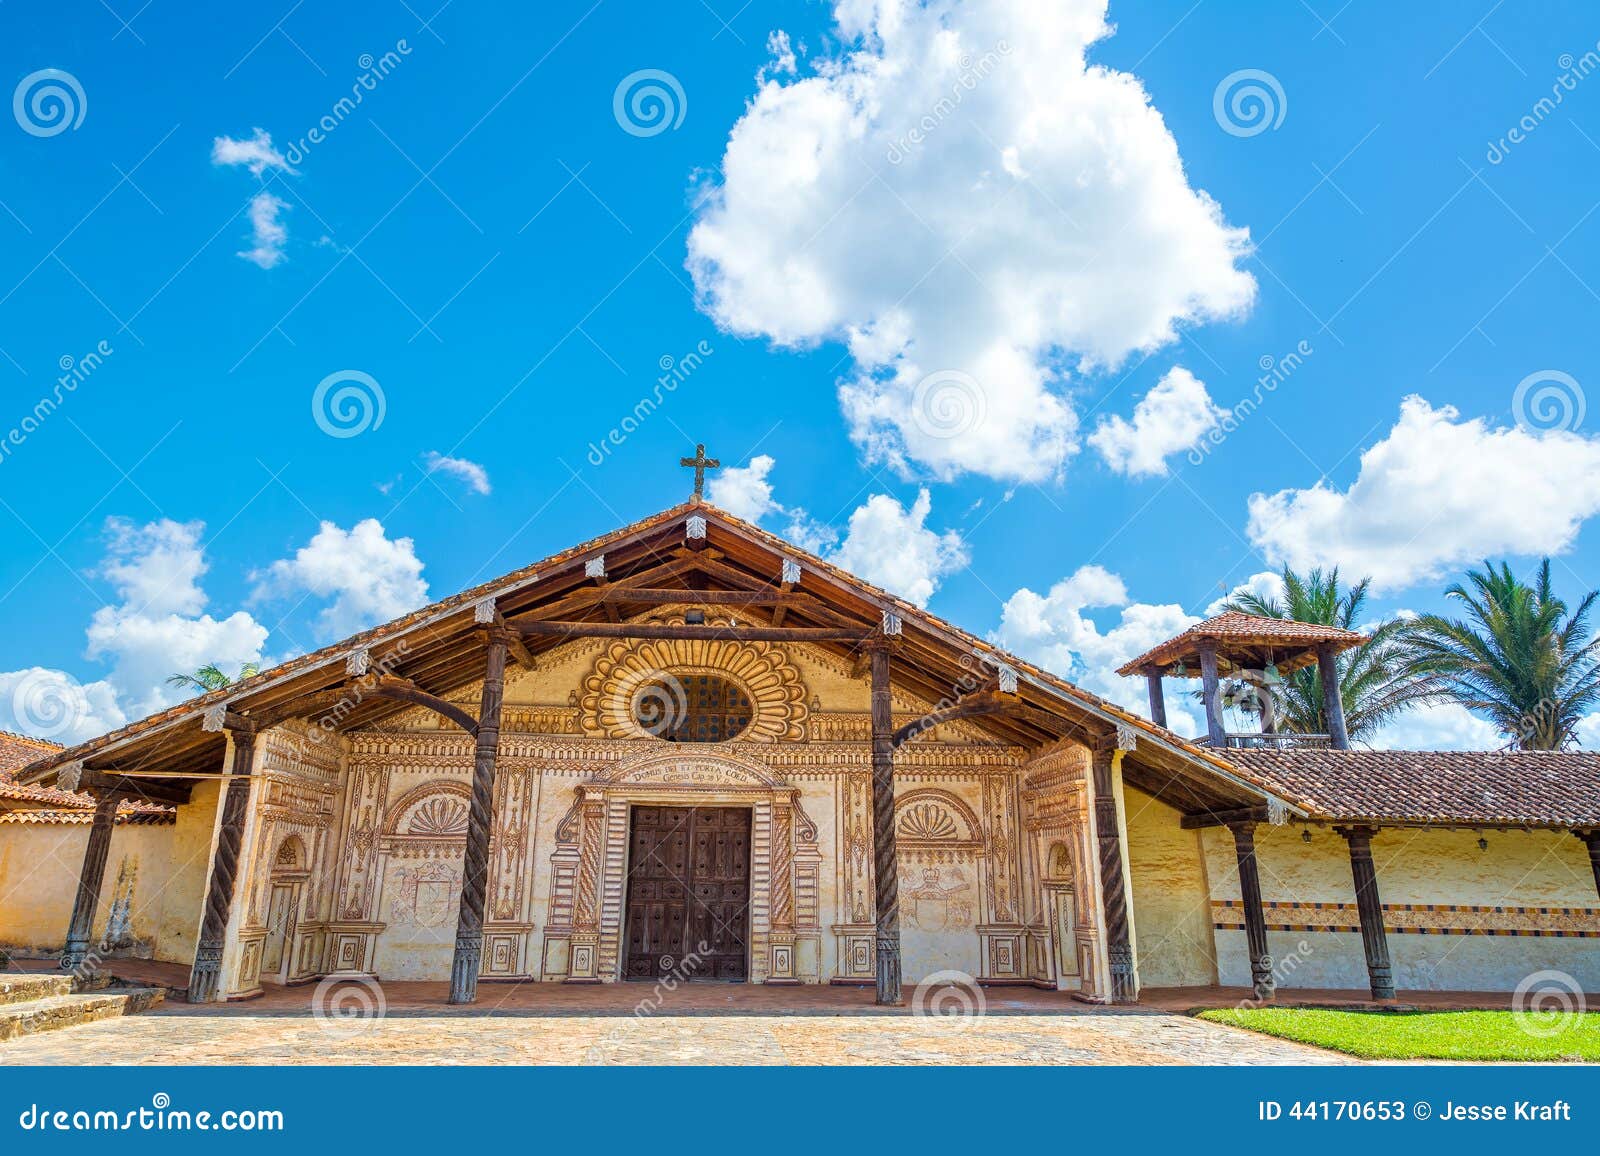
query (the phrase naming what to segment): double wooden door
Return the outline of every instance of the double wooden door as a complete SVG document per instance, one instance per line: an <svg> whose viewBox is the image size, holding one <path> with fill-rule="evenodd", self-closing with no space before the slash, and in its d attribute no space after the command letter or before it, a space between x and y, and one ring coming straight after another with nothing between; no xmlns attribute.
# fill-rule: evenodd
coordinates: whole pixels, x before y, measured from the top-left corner
<svg viewBox="0 0 1600 1156"><path fill-rule="evenodd" d="M653 980L674 974L679 979L745 980L748 976L748 946L751 811L745 808L637 806L632 811L626 918L625 977L631 980Z"/></svg>

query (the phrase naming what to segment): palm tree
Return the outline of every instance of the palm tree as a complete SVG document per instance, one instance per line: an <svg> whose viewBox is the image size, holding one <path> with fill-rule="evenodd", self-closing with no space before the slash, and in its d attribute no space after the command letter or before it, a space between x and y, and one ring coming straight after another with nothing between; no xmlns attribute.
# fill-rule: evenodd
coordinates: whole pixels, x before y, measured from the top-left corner
<svg viewBox="0 0 1600 1156"><path fill-rule="evenodd" d="M170 676L167 680L168 684L181 687L194 689L197 693L204 693L224 688L236 680L214 663L207 663L191 674L177 673ZM260 663L248 662L242 665L237 678L241 680L249 678L260 672Z"/></svg>
<svg viewBox="0 0 1600 1156"><path fill-rule="evenodd" d="M1282 599L1244 592L1228 600L1225 609L1263 617L1287 619L1350 630L1361 629L1369 636L1367 642L1339 656L1340 688L1349 737L1355 741L1372 734L1397 715L1438 693L1436 686L1409 663L1405 621L1391 620L1370 628L1359 625L1371 582L1369 577L1348 588L1341 583L1338 569L1313 569L1305 577L1286 566L1282 573ZM1289 673L1272 690L1278 730L1310 734L1329 734L1320 670L1314 665Z"/></svg>
<svg viewBox="0 0 1600 1156"><path fill-rule="evenodd" d="M1549 559L1544 559L1531 586L1514 575L1507 563L1469 572L1464 583L1453 583L1444 593L1467 607L1465 621L1432 614L1418 618L1408 631L1417 673L1437 680L1446 698L1487 716L1516 749L1557 750L1573 743L1575 726L1600 700L1600 639L1588 638L1587 618L1600 591L1589 591L1573 610L1552 592Z"/></svg>

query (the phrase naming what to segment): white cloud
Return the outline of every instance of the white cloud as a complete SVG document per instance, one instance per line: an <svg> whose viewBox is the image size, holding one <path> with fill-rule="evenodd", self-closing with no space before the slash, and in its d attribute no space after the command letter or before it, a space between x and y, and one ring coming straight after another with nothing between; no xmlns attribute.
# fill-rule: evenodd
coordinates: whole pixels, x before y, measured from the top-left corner
<svg viewBox="0 0 1600 1156"><path fill-rule="evenodd" d="M441 472L462 480L473 491L481 495L491 494L491 485L486 468L480 464L467 459L447 456L431 450L424 455L424 462L429 473Z"/></svg>
<svg viewBox="0 0 1600 1156"><path fill-rule="evenodd" d="M1212 617L1224 612L1228 601L1250 594L1264 601L1281 601L1284 597L1284 587L1281 573L1273 571L1262 571L1254 574L1209 604L1205 611L1206 617Z"/></svg>
<svg viewBox="0 0 1600 1156"><path fill-rule="evenodd" d="M851 514L845 539L828 560L862 578L917 605L926 605L943 577L964 567L970 559L960 535L951 530L940 534L925 525L931 510L931 495L924 487L909 510L889 494L875 494Z"/></svg>
<svg viewBox="0 0 1600 1156"><path fill-rule="evenodd" d="M1320 481L1312 487L1250 496L1248 535L1272 563L1301 569L1338 565L1346 576L1372 576L1375 588L1398 589L1441 576L1447 569L1500 554L1556 554L1570 547L1583 521L1600 511L1600 440L1568 432L1492 427L1483 419L1462 420L1454 406L1434 407L1414 394L1403 402L1398 422L1383 439L1362 454L1358 477L1345 492Z"/></svg>
<svg viewBox="0 0 1600 1156"><path fill-rule="evenodd" d="M843 0L834 7L841 53L810 59L792 79L783 49L730 135L720 172L689 238L687 263L705 309L723 329L792 348L844 340L856 364L838 392L853 435L871 458L949 478L965 470L1013 480L1051 478L1078 448L1078 419L1065 394L1066 375L1075 368L1107 366L1174 340L1180 324L1240 314L1253 300L1255 281L1237 267L1248 235L1227 225L1216 202L1189 184L1174 140L1137 78L1085 62L1088 47L1110 33L1103 0L878 1Z"/></svg>
<svg viewBox="0 0 1600 1156"><path fill-rule="evenodd" d="M1576 734L1581 745L1584 749L1592 752L1600 750L1600 711L1591 714L1580 720L1576 728Z"/></svg>
<svg viewBox="0 0 1600 1156"><path fill-rule="evenodd" d="M1367 743L1375 749L1410 750L1495 750L1505 746L1508 740L1491 724L1456 703L1431 703L1418 706L1402 714L1373 734Z"/></svg>
<svg viewBox="0 0 1600 1156"><path fill-rule="evenodd" d="M337 639L402 615L426 603L429 589L421 576L423 565L410 538L389 539L381 522L369 517L348 530L324 520L313 538L292 557L276 561L256 576L255 600L275 598L302 591L330 601L318 617L318 634L325 640Z"/></svg>
<svg viewBox="0 0 1600 1156"><path fill-rule="evenodd" d="M23 670L0 673L0 729L70 745L95 737L124 724L127 718L118 703L115 688L105 680L82 684L64 671L33 666Z"/></svg>
<svg viewBox="0 0 1600 1156"><path fill-rule="evenodd" d="M748 466L724 468L708 480L706 496L708 501L736 517L754 523L771 513L783 509L773 500L773 487L767 478L776 462L770 455L758 455L750 460Z"/></svg>
<svg viewBox="0 0 1600 1156"><path fill-rule="evenodd" d="M1113 471L1133 477L1165 476L1169 473L1166 458L1189 447L1220 422L1226 412L1214 404L1204 384L1183 367L1174 367L1136 404L1131 422L1118 415L1104 419L1088 440Z"/></svg>
<svg viewBox="0 0 1600 1156"><path fill-rule="evenodd" d="M288 229L280 219L280 214L289 207L287 203L273 194L264 190L255 195L250 202L249 215L252 227L253 248L239 251L236 255L265 269L271 269L286 259L283 250L288 238Z"/></svg>
<svg viewBox="0 0 1600 1156"><path fill-rule="evenodd" d="M212 164L219 166L245 165L254 176L261 177L267 169L275 169L290 173L295 172L283 155L273 146L270 134L257 127L252 137L245 139L237 139L225 136L214 137L211 156Z"/></svg>
<svg viewBox="0 0 1600 1156"><path fill-rule="evenodd" d="M1137 713L1148 717L1148 695L1144 678L1121 678L1114 673L1120 666L1199 621L1176 604L1132 603L1122 578L1094 564L1083 566L1042 595L1023 587L1006 601L1000 626L993 636L997 644ZM1196 685L1190 680L1167 680L1165 697L1169 728L1180 734L1196 734L1197 724L1184 696ZM1087 614L1088 610L1116 610L1119 616L1114 626L1105 631Z"/></svg>

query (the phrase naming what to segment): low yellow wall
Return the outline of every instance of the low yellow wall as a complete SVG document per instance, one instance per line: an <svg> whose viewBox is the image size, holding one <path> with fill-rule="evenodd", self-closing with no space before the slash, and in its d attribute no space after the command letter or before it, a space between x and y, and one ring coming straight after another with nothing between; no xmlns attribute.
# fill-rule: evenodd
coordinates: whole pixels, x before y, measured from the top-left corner
<svg viewBox="0 0 1600 1156"><path fill-rule="evenodd" d="M1198 832L1181 829L1179 812L1133 788L1124 787L1127 831L1127 854L1132 884L1134 926L1137 932L1138 972L1142 987L1209 985L1217 982L1217 963L1213 938L1206 860Z"/></svg>
<svg viewBox="0 0 1600 1156"><path fill-rule="evenodd" d="M1563 971L1589 992L1600 991L1600 940L1570 933L1600 930L1600 904L1584 844L1566 832L1485 832L1488 848L1481 849L1474 831L1385 829L1372 842L1396 985L1401 990L1507 991L1537 971ZM1356 921L1348 844L1332 830L1313 827L1310 843L1303 841L1303 827L1257 827L1258 859L1268 926L1322 922L1352 926ZM1369 983L1359 934L1355 931L1269 930L1269 941L1283 987L1364 989ZM1227 830L1209 829L1203 836L1215 900L1239 900L1232 839ZM1215 932L1221 983L1248 984L1250 971L1241 929ZM1273 904L1346 904L1339 912L1271 908ZM1485 934L1514 927L1530 930L1567 930L1567 936ZM1401 932L1406 926L1448 930L1446 934ZM1501 908L1482 912L1437 910L1446 907Z"/></svg>
<svg viewBox="0 0 1600 1156"><path fill-rule="evenodd" d="M0 946L19 955L53 955L63 949L90 828L89 824L8 824L0 825ZM110 949L143 957L155 954L160 936L163 868L170 858L174 828L170 825L120 824L113 831L94 928L95 942L106 941Z"/></svg>

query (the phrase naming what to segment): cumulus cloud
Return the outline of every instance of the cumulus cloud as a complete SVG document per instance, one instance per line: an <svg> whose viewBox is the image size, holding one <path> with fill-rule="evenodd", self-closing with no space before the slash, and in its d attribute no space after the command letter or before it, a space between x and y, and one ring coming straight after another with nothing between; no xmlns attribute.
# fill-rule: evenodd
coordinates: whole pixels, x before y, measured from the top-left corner
<svg viewBox="0 0 1600 1156"><path fill-rule="evenodd" d="M252 228L253 248L239 251L236 255L264 269L274 268L285 259L284 249L288 236L287 226L280 219L280 214L289 208L287 203L270 192L261 191L252 198L248 213Z"/></svg>
<svg viewBox="0 0 1600 1156"><path fill-rule="evenodd" d="M792 63L782 44L729 138L718 183L708 187L688 243L688 265L703 307L722 329L791 348L843 340L855 364L838 391L852 434L870 458L948 478L967 470L1013 481L1054 477L1078 447L1078 418L1066 394L1067 376L1172 342L1183 324L1240 314L1253 302L1255 281L1238 267L1248 233L1228 226L1216 202L1189 184L1174 140L1137 78L1085 62L1090 45L1110 34L1103 0L841 1L834 9L839 52Z"/></svg>
<svg viewBox="0 0 1600 1156"><path fill-rule="evenodd" d="M1148 695L1144 678L1118 678L1115 669L1200 620L1178 605L1133 602L1121 577L1094 563L1080 568L1041 595L1026 587L1015 592L1005 604L1000 625L992 637L997 644L1128 709L1148 717ZM1195 689L1192 680L1166 680L1166 700L1169 728L1180 734L1196 734L1198 725L1187 704L1186 693ZM1116 611L1116 622L1104 631L1087 611Z"/></svg>
<svg viewBox="0 0 1600 1156"><path fill-rule="evenodd" d="M256 600L276 599L302 592L330 601L317 618L318 635L326 641L342 637L410 612L427 602L428 588L421 576L423 567L410 537L390 539L379 521L369 517L347 530L324 520L310 542L289 558L278 560L254 576L257 584L252 596Z"/></svg>
<svg viewBox="0 0 1600 1156"><path fill-rule="evenodd" d="M917 605L925 606L945 576L966 566L970 558L960 535L953 531L938 532L925 526L932 507L930 492L924 487L909 510L890 494L874 494L851 514L845 539L828 559L846 570Z"/></svg>
<svg viewBox="0 0 1600 1156"><path fill-rule="evenodd" d="M814 553L823 553L837 543L837 534L830 528L812 519L803 508L785 506L774 499L772 483L768 479L776 463L771 455L756 455L746 466L724 468L708 479L706 497L710 503L743 520L755 523L775 514L786 520L781 534L802 548Z"/></svg>
<svg viewBox="0 0 1600 1156"><path fill-rule="evenodd" d="M1263 571L1252 575L1212 602L1205 610L1206 617L1212 617L1224 612L1228 603L1247 594L1268 602L1281 602L1284 596L1284 586L1281 573L1274 571Z"/></svg>
<svg viewBox="0 0 1600 1156"><path fill-rule="evenodd" d="M116 689L105 680L82 684L66 672L50 668L32 667L26 669L0 673L0 729L70 745L96 737L124 724L127 719L117 700Z"/></svg>
<svg viewBox="0 0 1600 1156"><path fill-rule="evenodd" d="M270 134L256 127L251 138L241 139L222 136L214 138L211 155L212 164L219 166L246 166L254 176L261 177L269 168L291 173L295 172L281 152L273 146Z"/></svg>
<svg viewBox="0 0 1600 1156"><path fill-rule="evenodd" d="M466 484L472 491L481 495L491 494L491 485L486 468L480 464L467 459L447 456L431 450L424 455L424 464L429 473L443 473L457 478Z"/></svg>
<svg viewBox="0 0 1600 1156"><path fill-rule="evenodd" d="M1346 576L1372 576L1375 588L1398 590L1443 575L1448 569L1500 554L1555 554L1571 546L1583 521L1600 511L1600 440L1573 433L1490 426L1482 417L1464 421L1452 405L1436 408L1415 394L1403 401L1398 421L1381 441L1362 453L1357 479L1343 492L1322 480L1312 487L1250 496L1248 535L1272 563L1301 569L1338 565Z"/></svg>
<svg viewBox="0 0 1600 1156"><path fill-rule="evenodd" d="M1417 706L1396 718L1373 735L1367 743L1375 749L1414 750L1495 750L1505 746L1508 740L1488 722L1455 703L1432 703Z"/></svg>
<svg viewBox="0 0 1600 1156"><path fill-rule="evenodd" d="M1183 367L1174 367L1135 405L1131 422L1117 415L1104 420L1087 440L1113 471L1132 477L1165 476L1169 473L1166 458L1192 446L1203 435L1218 424L1226 412L1213 403L1205 385Z"/></svg>

